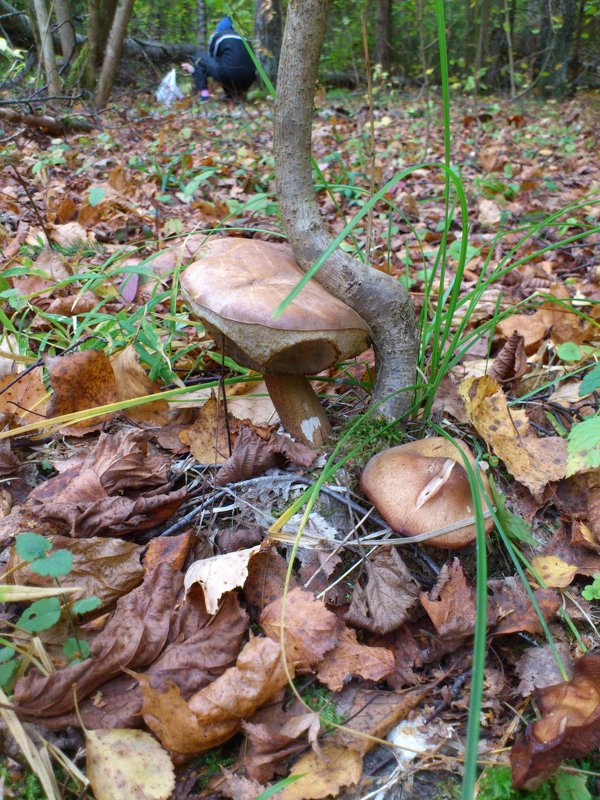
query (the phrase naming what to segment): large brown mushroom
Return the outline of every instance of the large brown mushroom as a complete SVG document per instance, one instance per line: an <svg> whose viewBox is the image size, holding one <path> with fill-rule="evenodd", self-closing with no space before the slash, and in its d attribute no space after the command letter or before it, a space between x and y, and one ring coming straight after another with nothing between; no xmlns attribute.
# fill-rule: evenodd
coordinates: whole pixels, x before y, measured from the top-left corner
<svg viewBox="0 0 600 800"><path fill-rule="evenodd" d="M338 361L360 354L369 347L370 332L368 326L356 312L331 295L316 282L312 280L276 319L272 318L274 311L304 275L287 246L248 239L226 237L212 239L196 253L197 260L181 274L181 288L191 307L213 337L217 346L227 353L241 365L263 373L269 393L285 429L301 442L320 447L331 434L331 428L321 404L305 376L316 374L332 366Z"/></svg>
<svg viewBox="0 0 600 800"><path fill-rule="evenodd" d="M474 510L470 484L458 450L450 441L442 437L433 437L404 444L379 453L370 459L362 474L360 484L362 490L393 530L405 536L415 536L474 517ZM432 545L454 549L474 543L476 536L474 522L467 522L457 529L425 541ZM471 464L475 468L473 455L465 445L457 442ZM488 478L481 472L481 479L486 494L491 498ZM485 524L486 534L491 528L494 520L488 519ZM482 494L482 503L485 512L486 504Z"/></svg>

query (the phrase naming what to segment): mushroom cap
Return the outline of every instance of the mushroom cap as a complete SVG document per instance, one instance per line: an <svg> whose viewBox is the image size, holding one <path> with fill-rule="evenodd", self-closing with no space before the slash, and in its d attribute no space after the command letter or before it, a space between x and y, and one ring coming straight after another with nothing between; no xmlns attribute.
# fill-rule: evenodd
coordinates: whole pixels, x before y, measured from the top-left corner
<svg viewBox="0 0 600 800"><path fill-rule="evenodd" d="M472 516L474 511L469 480L456 447L444 437L433 437L426 439L407 443L376 454L367 463L360 480L361 489L392 529L405 536L414 536L446 526ZM471 523L423 543L435 546L450 548L459 548L474 542L476 537L475 524ZM473 455L463 443L457 442L472 466L476 466ZM486 494L491 498L488 478L482 473L481 478ZM494 520L488 519L485 524L486 534L491 528ZM485 510L485 501L482 494L482 500Z"/></svg>
<svg viewBox="0 0 600 800"><path fill-rule="evenodd" d="M196 253L197 260L181 274L182 291L194 311L214 337L217 346L223 346L240 364L262 372L277 374L314 374L330 367L338 361L361 353L369 347L370 332L368 326L355 311L330 294L317 281L310 281L301 292L275 320L271 315L304 274L293 258L290 247L257 240L225 237L212 239Z"/></svg>

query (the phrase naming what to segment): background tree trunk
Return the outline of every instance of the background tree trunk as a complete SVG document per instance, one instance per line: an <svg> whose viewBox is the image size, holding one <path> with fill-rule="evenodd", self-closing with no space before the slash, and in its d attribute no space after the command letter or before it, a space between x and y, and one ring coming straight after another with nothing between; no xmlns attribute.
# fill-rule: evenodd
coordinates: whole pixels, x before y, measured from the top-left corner
<svg viewBox="0 0 600 800"><path fill-rule="evenodd" d="M99 0L89 0L88 5L88 14L87 37L88 47L85 77L85 83L88 89L92 91L95 86L97 77L97 66L99 58L100 14Z"/></svg>
<svg viewBox="0 0 600 800"><path fill-rule="evenodd" d="M278 68L282 43L282 15L281 0L256 0L254 8L254 49L267 76L273 85L276 85Z"/></svg>
<svg viewBox="0 0 600 800"><path fill-rule="evenodd" d="M207 24L205 0L196 0L197 8L197 36L198 48L201 50L205 50L207 45Z"/></svg>
<svg viewBox="0 0 600 800"><path fill-rule="evenodd" d="M50 22L45 3L45 0L33 0L33 5L40 37L41 47L41 56L48 86L48 93L51 95L59 95L61 91L61 86L59 77L56 66L52 34L50 28Z"/></svg>
<svg viewBox="0 0 600 800"><path fill-rule="evenodd" d="M121 54L126 31L133 5L133 0L120 0L116 9L112 26L110 32L94 98L97 106L101 109L106 103L110 95Z"/></svg>
<svg viewBox="0 0 600 800"><path fill-rule="evenodd" d="M375 22L375 42L374 61L382 66L384 71L389 72L391 47L390 46L392 17L391 0L377 0Z"/></svg>
<svg viewBox="0 0 600 800"><path fill-rule="evenodd" d="M328 0L289 0L279 69L274 131L274 148L279 202L286 231L296 259L304 271L311 267L332 241L321 217L312 185L311 144L312 113L316 79L328 8ZM317 279L326 289L356 310L370 326L376 357L376 372L372 403L383 401L378 412L388 420L401 416L411 405L412 391L391 394L414 384L418 346L414 310L408 292L397 280L360 262L338 248L317 273Z"/></svg>
<svg viewBox="0 0 600 800"><path fill-rule="evenodd" d="M75 32L69 0L54 0L54 6L56 18L58 26L58 33L61 45L61 52L65 62L67 63L71 60L76 43L75 36Z"/></svg>

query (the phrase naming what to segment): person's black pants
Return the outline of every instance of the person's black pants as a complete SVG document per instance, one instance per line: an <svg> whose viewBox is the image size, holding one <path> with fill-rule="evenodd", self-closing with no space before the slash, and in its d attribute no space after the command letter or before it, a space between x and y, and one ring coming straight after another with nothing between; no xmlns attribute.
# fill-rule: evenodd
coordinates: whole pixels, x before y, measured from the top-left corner
<svg viewBox="0 0 600 800"><path fill-rule="evenodd" d="M224 90L228 96L235 95L248 89L254 80L255 76L254 68L250 69L244 66L234 67L222 64L218 59L206 53L201 53L195 58L193 77L196 90L199 91L208 89L207 80L209 76L223 85Z"/></svg>

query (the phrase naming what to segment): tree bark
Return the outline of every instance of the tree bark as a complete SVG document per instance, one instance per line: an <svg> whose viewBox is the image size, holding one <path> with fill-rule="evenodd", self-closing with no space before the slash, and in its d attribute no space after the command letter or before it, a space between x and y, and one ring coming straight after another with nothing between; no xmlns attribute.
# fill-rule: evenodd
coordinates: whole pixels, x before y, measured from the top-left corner
<svg viewBox="0 0 600 800"><path fill-rule="evenodd" d="M69 0L54 0L54 6L58 27L58 33L61 45L61 52L66 64L71 60L75 46L75 32Z"/></svg>
<svg viewBox="0 0 600 800"><path fill-rule="evenodd" d="M117 6L109 36L100 73L98 80L94 99L98 108L104 107L111 93L118 64L120 60L124 40L134 0L120 0Z"/></svg>
<svg viewBox="0 0 600 800"><path fill-rule="evenodd" d="M85 85L91 92L96 85L97 71L97 66L99 58L100 46L100 15L99 0L89 0L88 5L88 17L87 36L88 48L85 73Z"/></svg>
<svg viewBox="0 0 600 800"><path fill-rule="evenodd" d="M275 87L277 80L277 74L282 42L282 15L281 0L256 0L254 8L254 45L255 51L265 72L271 82Z"/></svg>
<svg viewBox="0 0 600 800"><path fill-rule="evenodd" d="M33 5L40 36L41 44L41 56L48 86L48 91L50 95L59 95L61 90L60 81L56 66L53 41L50 26L50 22L46 7L45 0L33 0Z"/></svg>
<svg viewBox="0 0 600 800"><path fill-rule="evenodd" d="M12 124L19 125L23 125L43 131L57 136L61 136L70 131L90 131L94 129L94 125L88 121L83 119L59 118L53 117L46 115L28 114L12 109L0 107L0 118Z"/></svg>
<svg viewBox="0 0 600 800"><path fill-rule="evenodd" d="M197 36L198 48L201 50L205 50L207 45L207 24L205 0L196 0L197 10Z"/></svg>
<svg viewBox="0 0 600 800"><path fill-rule="evenodd" d="M148 59L158 62L180 61L189 58L198 48L192 44L174 44L136 38L126 38L124 41L122 55L127 58L138 59ZM0 14L3 18L2 24L16 46L36 46L36 40L30 20L25 13L18 10L6 0L0 0ZM58 48L61 44L57 33L53 37L54 47ZM76 35L76 44L83 44L87 37ZM90 0L89 8L98 7L99 0ZM97 60L94 66L94 77Z"/></svg>
<svg viewBox="0 0 600 800"><path fill-rule="evenodd" d="M329 0L289 0L279 70L274 132L274 149L279 201L286 231L296 259L303 270L309 269L331 243L332 239L321 218L312 184L311 145L312 111L319 58L323 39ZM380 403L378 413L388 420L396 419L407 411L412 401L412 390L397 392L415 384L418 345L414 309L407 290L391 276L369 267L338 249L330 257L315 277L325 288L357 311L371 328L376 360L376 372L372 403Z"/></svg>
<svg viewBox="0 0 600 800"><path fill-rule="evenodd" d="M391 0L377 0L376 8L375 27L375 47L374 58L375 62L381 65L384 71L388 72L390 65L390 54L391 50L390 43L392 18L391 9Z"/></svg>

